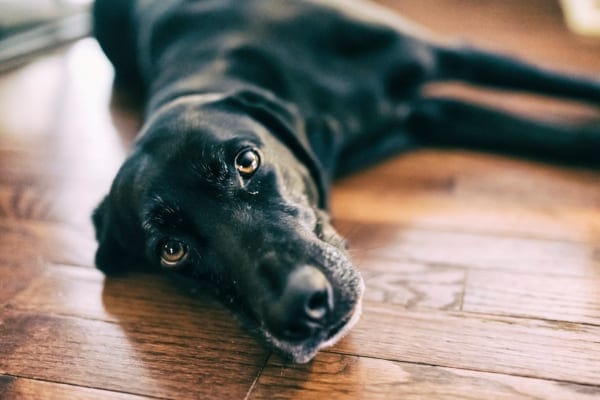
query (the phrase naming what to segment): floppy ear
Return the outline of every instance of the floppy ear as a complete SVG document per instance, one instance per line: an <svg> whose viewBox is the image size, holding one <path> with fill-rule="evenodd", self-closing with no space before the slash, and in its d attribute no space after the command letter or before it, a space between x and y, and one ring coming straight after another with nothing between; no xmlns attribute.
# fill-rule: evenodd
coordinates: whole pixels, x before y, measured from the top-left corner
<svg viewBox="0 0 600 400"><path fill-rule="evenodd" d="M300 118L295 111L282 101L275 98L268 93L253 89L239 92L225 100L230 104L240 109L269 128L272 134L278 137L308 169L313 179L319 193L319 208L327 209L327 203L329 184L329 178L325 172L322 164L315 153L310 140L303 126L304 122Z"/></svg>
<svg viewBox="0 0 600 400"><path fill-rule="evenodd" d="M110 205L109 195L107 195L93 212L92 220L95 227L97 241L99 245L95 257L95 261L97 268L107 274L112 274L122 272L129 268L132 264L132 260L122 245L117 240L113 215Z"/></svg>

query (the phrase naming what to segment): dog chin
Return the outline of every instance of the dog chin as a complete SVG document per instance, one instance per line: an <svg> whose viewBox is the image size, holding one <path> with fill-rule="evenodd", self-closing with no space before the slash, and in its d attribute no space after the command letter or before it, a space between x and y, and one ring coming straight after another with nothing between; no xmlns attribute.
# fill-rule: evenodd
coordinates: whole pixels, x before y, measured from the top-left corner
<svg viewBox="0 0 600 400"><path fill-rule="evenodd" d="M310 338L302 342L291 342L280 339L271 334L268 330L263 330L263 335L268 344L278 353L296 363L301 364L307 363L313 359L319 350L333 346L349 332L359 320L362 313L362 299L364 291L364 282L361 281L359 291L358 300L354 309L339 325L334 327L329 332L323 332L321 336Z"/></svg>

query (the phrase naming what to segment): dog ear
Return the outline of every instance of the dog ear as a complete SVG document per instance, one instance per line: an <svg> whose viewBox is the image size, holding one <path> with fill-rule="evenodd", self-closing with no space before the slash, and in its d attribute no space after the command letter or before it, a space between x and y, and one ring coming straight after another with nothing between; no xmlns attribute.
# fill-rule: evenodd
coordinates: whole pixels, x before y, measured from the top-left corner
<svg viewBox="0 0 600 400"><path fill-rule="evenodd" d="M98 247L95 257L95 261L97 268L107 274L112 274L125 271L131 264L131 257L127 255L126 249L120 243L117 239L116 234L113 213L110 206L110 195L107 195L93 212L92 220L95 228Z"/></svg>
<svg viewBox="0 0 600 400"><path fill-rule="evenodd" d="M319 208L327 209L327 203L329 183L329 177L325 170L323 165L315 153L305 129L304 123L292 106L274 97L270 94L254 90L242 91L227 99L230 104L240 109L263 124L289 148L295 155L309 170L319 193Z"/></svg>

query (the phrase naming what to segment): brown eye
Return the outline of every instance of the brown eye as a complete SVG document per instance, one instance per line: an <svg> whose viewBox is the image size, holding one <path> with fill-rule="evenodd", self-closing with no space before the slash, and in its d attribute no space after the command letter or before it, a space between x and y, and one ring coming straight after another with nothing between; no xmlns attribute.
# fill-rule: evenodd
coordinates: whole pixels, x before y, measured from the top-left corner
<svg viewBox="0 0 600 400"><path fill-rule="evenodd" d="M235 162L235 166L239 173L244 177L248 177L255 173L258 169L260 165L260 156L257 150L253 149L245 149L240 152L236 157Z"/></svg>
<svg viewBox="0 0 600 400"><path fill-rule="evenodd" d="M166 241L161 244L159 249L160 251L161 262L163 266L171 268L176 267L184 260L188 252L188 248L187 245L180 241L171 239Z"/></svg>

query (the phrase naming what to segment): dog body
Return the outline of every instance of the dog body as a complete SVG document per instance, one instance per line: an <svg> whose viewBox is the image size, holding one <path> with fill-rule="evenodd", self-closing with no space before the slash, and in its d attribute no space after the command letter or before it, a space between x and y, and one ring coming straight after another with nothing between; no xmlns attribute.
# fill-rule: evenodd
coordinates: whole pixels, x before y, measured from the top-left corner
<svg viewBox="0 0 600 400"><path fill-rule="evenodd" d="M421 29L370 4L356 1L292 0L97 0L94 8L96 37L116 68L117 81L144 93L146 100L145 123L131 155L120 170L109 193L93 215L99 246L95 262L105 272L116 272L139 265L160 267L187 276L210 279L250 328L276 350L298 362L309 361L319 349L338 340L358 318L363 285L327 215L327 190L332 179L390 155L428 143L479 146L596 161L600 150L600 132L591 128L572 128L516 118L455 100L423 97L421 88L429 82L452 79L600 102L600 82L569 77L459 44L445 44Z"/></svg>

